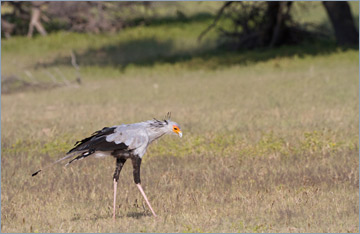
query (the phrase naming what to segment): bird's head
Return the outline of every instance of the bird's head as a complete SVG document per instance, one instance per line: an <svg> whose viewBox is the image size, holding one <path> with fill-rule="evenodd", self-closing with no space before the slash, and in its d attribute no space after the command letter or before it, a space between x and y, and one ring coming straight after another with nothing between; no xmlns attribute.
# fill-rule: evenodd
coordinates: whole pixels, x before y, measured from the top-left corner
<svg viewBox="0 0 360 234"><path fill-rule="evenodd" d="M165 120L166 123L167 121L168 132L172 134L176 134L180 137L182 137L182 132L180 128L179 124L178 124L175 122L169 120Z"/></svg>
<svg viewBox="0 0 360 234"><path fill-rule="evenodd" d="M170 120L171 116L171 112L168 112L166 116L165 115L164 123L166 123L168 130L168 132L172 134L176 134L180 137L182 137L182 132L180 128L179 124L177 124L177 123Z"/></svg>
<svg viewBox="0 0 360 234"><path fill-rule="evenodd" d="M178 123L175 122L170 120L171 114L169 111L168 113L163 121L158 120L154 118L153 120L147 121L149 122L151 127L156 131L162 131L163 133L170 134L175 134L179 136L180 137L182 137L182 132Z"/></svg>
<svg viewBox="0 0 360 234"><path fill-rule="evenodd" d="M176 135L177 133L179 137L182 137L182 132L178 124L174 122L172 126L172 130Z"/></svg>

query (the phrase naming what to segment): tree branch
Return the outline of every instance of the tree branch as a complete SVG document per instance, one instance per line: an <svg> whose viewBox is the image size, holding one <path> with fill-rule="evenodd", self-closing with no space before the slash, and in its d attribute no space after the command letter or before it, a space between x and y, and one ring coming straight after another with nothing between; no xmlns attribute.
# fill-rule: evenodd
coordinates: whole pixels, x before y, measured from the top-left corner
<svg viewBox="0 0 360 234"><path fill-rule="evenodd" d="M233 1L228 1L230 2L226 2L220 9L217 14L216 18L215 18L213 23L200 34L198 38L198 41L201 41L203 37L203 36L215 26L222 15L225 9L233 3Z"/></svg>

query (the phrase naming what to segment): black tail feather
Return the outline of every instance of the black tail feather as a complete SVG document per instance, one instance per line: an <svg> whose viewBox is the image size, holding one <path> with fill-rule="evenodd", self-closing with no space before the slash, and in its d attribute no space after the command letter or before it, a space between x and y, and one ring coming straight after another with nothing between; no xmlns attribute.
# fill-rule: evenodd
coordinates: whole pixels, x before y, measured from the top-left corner
<svg viewBox="0 0 360 234"><path fill-rule="evenodd" d="M42 171L41 169L32 174L32 176L36 176L38 173Z"/></svg>
<svg viewBox="0 0 360 234"><path fill-rule="evenodd" d="M89 156L95 152L94 150L90 150L92 151L85 152L73 159L68 162L65 166L66 166L73 162L74 161L80 160L85 158Z"/></svg>
<svg viewBox="0 0 360 234"><path fill-rule="evenodd" d="M37 175L40 172L64 160L75 156L79 154L81 155L75 158L76 159L71 160L71 162L75 160L79 159L79 157L86 157L93 153L95 151L89 151L83 152L85 151L81 151L79 152L73 152L68 154L64 157L46 166L32 174L32 177Z"/></svg>

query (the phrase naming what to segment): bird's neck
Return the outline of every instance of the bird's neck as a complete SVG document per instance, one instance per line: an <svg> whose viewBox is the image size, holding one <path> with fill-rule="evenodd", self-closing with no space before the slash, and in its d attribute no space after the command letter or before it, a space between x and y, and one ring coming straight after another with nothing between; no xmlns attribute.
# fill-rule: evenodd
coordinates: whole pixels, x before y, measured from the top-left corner
<svg viewBox="0 0 360 234"><path fill-rule="evenodd" d="M148 128L149 141L151 141L148 143L151 143L156 140L162 136L166 134L166 130L162 128L155 129L150 127L151 128Z"/></svg>

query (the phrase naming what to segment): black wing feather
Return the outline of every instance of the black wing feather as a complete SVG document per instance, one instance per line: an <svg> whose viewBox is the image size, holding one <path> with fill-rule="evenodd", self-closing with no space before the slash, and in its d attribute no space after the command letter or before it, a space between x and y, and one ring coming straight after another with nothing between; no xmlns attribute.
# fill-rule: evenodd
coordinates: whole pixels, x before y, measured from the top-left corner
<svg viewBox="0 0 360 234"><path fill-rule="evenodd" d="M70 150L67 154L71 153L75 151L81 151L86 150L93 151L104 151L121 150L125 150L129 147L123 143L117 144L114 142L110 142L106 141L106 137L111 134L113 134L116 128L117 127L104 127L103 129L98 131L94 132L91 136L84 139L75 143L74 148Z"/></svg>

